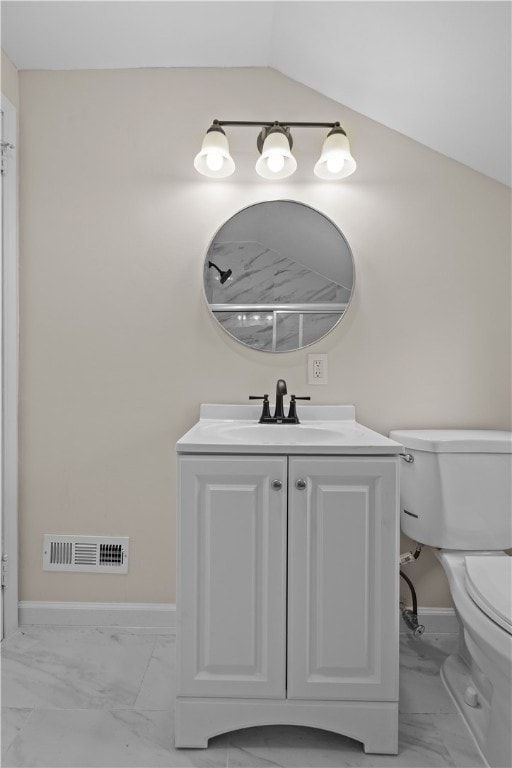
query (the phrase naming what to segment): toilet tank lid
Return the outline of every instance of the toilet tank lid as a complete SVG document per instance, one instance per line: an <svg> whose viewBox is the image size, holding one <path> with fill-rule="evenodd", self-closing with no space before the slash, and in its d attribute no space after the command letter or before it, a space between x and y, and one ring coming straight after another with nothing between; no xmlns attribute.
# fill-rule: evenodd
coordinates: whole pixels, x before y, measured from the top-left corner
<svg viewBox="0 0 512 768"><path fill-rule="evenodd" d="M394 430L390 432L390 438L400 443L406 448L438 453L451 452L506 453L512 453L512 432L503 430L461 429L415 429L413 430Z"/></svg>

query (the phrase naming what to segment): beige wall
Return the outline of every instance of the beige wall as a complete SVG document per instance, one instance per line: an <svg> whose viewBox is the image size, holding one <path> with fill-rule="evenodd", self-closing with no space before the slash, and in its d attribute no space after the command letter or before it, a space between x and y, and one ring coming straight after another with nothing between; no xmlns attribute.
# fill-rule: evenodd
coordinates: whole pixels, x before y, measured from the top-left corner
<svg viewBox="0 0 512 768"><path fill-rule="evenodd" d="M1 70L1 91L3 95L7 97L14 107L18 110L19 102L19 82L17 69L6 55L2 49L0 62Z"/></svg>
<svg viewBox="0 0 512 768"><path fill-rule="evenodd" d="M271 390L277 377L285 377L294 392L311 395L315 403L354 403L359 421L386 434L391 428L459 426L508 428L510 424L510 197L507 188L268 69L21 72L21 303L20 484L21 600L175 601L175 440L196 421L200 402L244 402L250 392ZM356 266L356 293L346 318L327 338L307 350L273 356L238 346L211 319L202 293L202 266L209 241L222 222L248 203L277 198L297 199L321 210L342 229L352 248ZM256 130L235 128L228 134L238 169L232 178L218 183L196 175L191 162L212 119L342 121L359 167L346 182L322 183L310 173L323 139L322 132L296 131L295 148L300 170L291 179L269 184L254 173ZM130 535L131 559L129 576L42 573L42 538L44 533ZM429 552L407 571L413 576L421 605L449 605L445 577ZM307 387L306 358L309 351L329 353L329 386Z"/></svg>

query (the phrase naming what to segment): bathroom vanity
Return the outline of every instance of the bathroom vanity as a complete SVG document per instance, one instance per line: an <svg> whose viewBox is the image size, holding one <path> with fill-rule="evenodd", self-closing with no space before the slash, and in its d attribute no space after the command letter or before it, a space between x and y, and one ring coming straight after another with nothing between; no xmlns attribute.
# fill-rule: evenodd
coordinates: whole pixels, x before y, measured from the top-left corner
<svg viewBox="0 0 512 768"><path fill-rule="evenodd" d="M178 507L177 686L175 736L176 747L206 747L209 738L223 732L256 725L288 723L323 728L362 741L366 752L396 753L398 708L398 464L401 445L357 423L353 406L302 406L300 424L258 424L259 406L202 405L200 421L177 442L179 484Z"/></svg>

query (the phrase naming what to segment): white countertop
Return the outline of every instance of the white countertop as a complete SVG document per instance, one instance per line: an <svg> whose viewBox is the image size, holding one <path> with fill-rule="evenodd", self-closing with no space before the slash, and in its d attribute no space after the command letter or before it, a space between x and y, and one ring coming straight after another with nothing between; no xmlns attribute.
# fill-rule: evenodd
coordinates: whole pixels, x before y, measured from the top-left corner
<svg viewBox="0 0 512 768"><path fill-rule="evenodd" d="M395 455L403 451L402 445L356 422L354 405L330 406L298 405L299 424L258 424L262 405L238 405L202 404L200 412L200 420L176 442L177 453L204 453L340 455Z"/></svg>

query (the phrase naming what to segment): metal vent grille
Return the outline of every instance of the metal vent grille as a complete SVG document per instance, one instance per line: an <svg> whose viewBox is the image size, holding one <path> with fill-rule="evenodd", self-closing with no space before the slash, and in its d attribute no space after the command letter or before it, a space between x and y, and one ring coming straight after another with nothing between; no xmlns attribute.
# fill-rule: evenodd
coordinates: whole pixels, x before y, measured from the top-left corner
<svg viewBox="0 0 512 768"><path fill-rule="evenodd" d="M54 564L59 564L63 565L72 563L72 544L68 542L62 542L52 541L50 544L50 562Z"/></svg>
<svg viewBox="0 0 512 768"><path fill-rule="evenodd" d="M75 571L105 573L128 573L128 537L113 537L57 535L46 534L44 538L43 557L43 570L60 571Z"/></svg>
<svg viewBox="0 0 512 768"><path fill-rule="evenodd" d="M97 557L97 544L93 543L76 542L74 548L74 561L76 565L95 565Z"/></svg>
<svg viewBox="0 0 512 768"><path fill-rule="evenodd" d="M99 564L107 566L119 566L123 564L123 549L121 544L100 544L99 555Z"/></svg>

